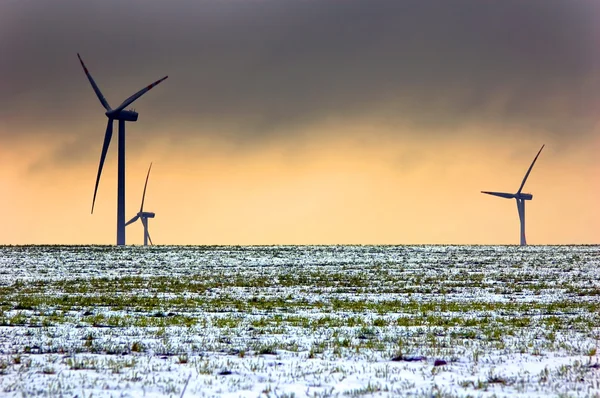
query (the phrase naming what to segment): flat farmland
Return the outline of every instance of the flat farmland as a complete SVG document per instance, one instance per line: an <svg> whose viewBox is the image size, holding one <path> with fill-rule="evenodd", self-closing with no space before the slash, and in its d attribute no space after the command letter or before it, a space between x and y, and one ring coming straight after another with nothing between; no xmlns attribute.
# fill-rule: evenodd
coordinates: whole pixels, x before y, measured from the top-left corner
<svg viewBox="0 0 600 398"><path fill-rule="evenodd" d="M168 396L289 397L434 396L438 397L489 396L600 396L600 246L304 246L208 247L0 246L0 396L155 397Z"/></svg>

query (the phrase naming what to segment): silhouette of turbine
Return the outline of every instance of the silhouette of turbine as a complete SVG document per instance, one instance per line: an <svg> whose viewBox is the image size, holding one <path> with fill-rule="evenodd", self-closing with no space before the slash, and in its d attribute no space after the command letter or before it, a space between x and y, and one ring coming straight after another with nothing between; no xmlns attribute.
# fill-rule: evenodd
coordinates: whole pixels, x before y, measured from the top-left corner
<svg viewBox="0 0 600 398"><path fill-rule="evenodd" d="M530 173L537 159L545 145L542 145L541 149L540 149L526 173L524 178L517 192L515 194L499 192L481 191L482 193L509 199L515 198L516 202L520 220L520 246L527 246L526 240L525 233L525 200L532 200L533 195L528 193L523 193L521 192Z"/></svg>
<svg viewBox="0 0 600 398"><path fill-rule="evenodd" d="M153 244L148 231L148 218L155 218L155 212L144 212L143 209L146 191L149 176L152 165L151 163L148 171L144 187L143 193L140 210L136 215L125 224L125 226L129 225L140 219L143 225L144 229L144 246L148 246L148 240L152 246Z"/></svg>
<svg viewBox="0 0 600 398"><path fill-rule="evenodd" d="M125 108L162 81L168 78L168 75L162 78L142 89L128 98L120 105L113 110L108 103L92 77L79 54L77 54L86 75L96 95L103 106L106 110L105 114L108 118L108 122L102 149L98 171L95 185L91 213L93 214L94 206L99 182L102 170L112 135L113 125L114 120L119 120L118 141L118 190L117 194L118 198L117 203L117 245L125 245L125 121L135 122L138 118L138 113L133 110L125 110Z"/></svg>

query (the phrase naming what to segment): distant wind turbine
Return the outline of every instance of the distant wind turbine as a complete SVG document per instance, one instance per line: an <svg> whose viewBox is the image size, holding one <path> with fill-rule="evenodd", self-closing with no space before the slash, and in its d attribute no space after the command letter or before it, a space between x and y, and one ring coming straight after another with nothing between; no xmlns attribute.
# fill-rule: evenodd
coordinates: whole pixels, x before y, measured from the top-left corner
<svg viewBox="0 0 600 398"><path fill-rule="evenodd" d="M144 212L143 209L146 191L149 176L152 165L151 163L148 171L144 187L143 193L140 210L134 217L125 224L125 226L129 225L140 219L143 225L144 229L144 246L148 246L148 240L152 246L153 244L148 231L148 218L155 218L155 212Z"/></svg>
<svg viewBox="0 0 600 398"><path fill-rule="evenodd" d="M520 220L520 246L527 246L525 234L525 200L532 200L533 195L528 193L523 193L521 192L532 169L537 159L545 145L543 145L535 157L531 165L527 171L523 180L517 192L513 194L509 193L482 191L482 193L500 197L510 199L515 198L517 206Z"/></svg>
<svg viewBox="0 0 600 398"><path fill-rule="evenodd" d="M113 120L119 120L118 155L118 175L117 228L117 245L125 245L125 121L135 122L138 118L138 113L133 110L125 110L125 108L168 77L166 76L159 80L142 89L128 98L120 105L116 109L112 109L108 103L93 79L79 54L77 54L81 64L93 89L101 103L106 110L105 114L108 118L108 122L105 135L95 186L91 212L93 214L94 206L100 177L112 135L113 125Z"/></svg>

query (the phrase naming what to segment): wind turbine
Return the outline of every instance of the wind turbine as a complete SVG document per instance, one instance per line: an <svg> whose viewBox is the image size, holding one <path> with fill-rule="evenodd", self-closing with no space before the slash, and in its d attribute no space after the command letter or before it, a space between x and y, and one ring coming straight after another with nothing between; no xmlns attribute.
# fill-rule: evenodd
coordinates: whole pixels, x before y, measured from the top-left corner
<svg viewBox="0 0 600 398"><path fill-rule="evenodd" d="M545 145L542 145L541 149L540 149L526 173L524 178L517 192L513 194L509 193L482 191L482 193L500 197L510 199L514 198L516 202L520 220L520 246L527 246L526 240L525 233L525 200L532 200L533 195L528 193L522 193L522 190L531 171L537 159Z"/></svg>
<svg viewBox="0 0 600 398"><path fill-rule="evenodd" d="M168 75L162 78L142 89L128 98L120 105L116 108L112 109L101 92L85 65L79 54L77 54L86 75L96 95L106 110L105 114L108 118L108 122L102 149L98 171L95 186L91 212L93 214L94 206L100 177L112 135L113 125L114 120L119 120L118 155L118 173L117 228L117 245L125 245L125 121L135 122L138 118L138 113L133 110L125 110L125 108L162 81L168 78Z"/></svg>
<svg viewBox="0 0 600 398"><path fill-rule="evenodd" d="M140 210L134 217L125 224L125 226L129 225L140 219L143 225L144 229L144 246L148 246L148 240L152 246L153 244L148 231L148 218L155 218L155 212L144 212L143 209L147 184L152 164L151 163L148 171L144 187L141 205Z"/></svg>

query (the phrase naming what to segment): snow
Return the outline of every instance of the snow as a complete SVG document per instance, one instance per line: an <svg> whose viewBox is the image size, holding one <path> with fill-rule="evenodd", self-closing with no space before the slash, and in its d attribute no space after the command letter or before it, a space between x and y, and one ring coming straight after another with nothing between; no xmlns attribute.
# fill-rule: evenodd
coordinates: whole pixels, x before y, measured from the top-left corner
<svg viewBox="0 0 600 398"><path fill-rule="evenodd" d="M600 373L597 349L600 336L600 248L596 246L532 246L524 248L505 246L381 246L134 247L68 246L0 246L0 396L70 396L179 397L185 387L185 396L257 397L350 396L497 396L600 395ZM443 360L448 364L435 367L435 360Z"/></svg>

